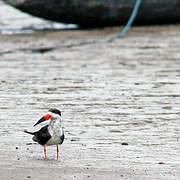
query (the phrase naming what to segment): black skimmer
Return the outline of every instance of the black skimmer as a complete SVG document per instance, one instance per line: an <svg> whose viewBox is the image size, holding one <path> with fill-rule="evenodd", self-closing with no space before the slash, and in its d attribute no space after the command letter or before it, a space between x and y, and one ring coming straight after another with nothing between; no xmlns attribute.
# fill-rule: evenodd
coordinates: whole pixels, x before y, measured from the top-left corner
<svg viewBox="0 0 180 180"><path fill-rule="evenodd" d="M57 159L58 161L58 156L59 150L58 145L63 143L64 139L64 134L63 130L61 126L61 113L59 110L55 109L50 109L48 113L39 120L34 126L38 125L39 124L44 121L49 120L50 120L50 123L47 125L43 127L38 131L34 132L30 132L26 130L24 130L24 132L29 134L34 135L32 139L33 139L33 141L37 142L41 145L44 146L44 151L45 159L46 161L46 146L51 145L56 145L57 147Z"/></svg>

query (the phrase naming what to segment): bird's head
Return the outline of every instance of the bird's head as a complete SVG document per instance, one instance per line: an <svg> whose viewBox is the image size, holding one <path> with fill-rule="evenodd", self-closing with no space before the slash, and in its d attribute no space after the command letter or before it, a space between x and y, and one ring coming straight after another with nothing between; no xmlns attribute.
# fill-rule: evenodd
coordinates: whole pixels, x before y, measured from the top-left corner
<svg viewBox="0 0 180 180"><path fill-rule="evenodd" d="M41 118L34 126L35 126L47 120L54 119L55 121L58 117L60 120L61 116L61 111L60 111L57 109L50 109L48 113Z"/></svg>

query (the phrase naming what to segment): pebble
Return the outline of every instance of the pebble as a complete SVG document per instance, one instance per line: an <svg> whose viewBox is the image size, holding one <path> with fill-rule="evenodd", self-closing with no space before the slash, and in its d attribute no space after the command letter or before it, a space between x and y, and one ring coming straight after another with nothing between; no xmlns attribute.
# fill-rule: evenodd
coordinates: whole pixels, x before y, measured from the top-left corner
<svg viewBox="0 0 180 180"><path fill-rule="evenodd" d="M160 162L157 164L166 164L164 162Z"/></svg>
<svg viewBox="0 0 180 180"><path fill-rule="evenodd" d="M120 144L122 145L130 145L128 143L124 142L122 143Z"/></svg>
<svg viewBox="0 0 180 180"><path fill-rule="evenodd" d="M76 137L74 138L72 138L71 141L79 141L80 138Z"/></svg>
<svg viewBox="0 0 180 180"><path fill-rule="evenodd" d="M34 143L26 143L26 145L32 145Z"/></svg>

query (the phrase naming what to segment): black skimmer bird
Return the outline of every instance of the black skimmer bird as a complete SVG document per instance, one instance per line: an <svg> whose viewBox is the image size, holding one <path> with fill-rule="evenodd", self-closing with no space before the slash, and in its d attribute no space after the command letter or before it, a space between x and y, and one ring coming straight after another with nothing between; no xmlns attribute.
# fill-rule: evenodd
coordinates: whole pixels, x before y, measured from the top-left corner
<svg viewBox="0 0 180 180"><path fill-rule="evenodd" d="M33 135L33 141L37 142L41 145L44 146L44 151L45 159L46 161L46 146L52 145L56 145L57 147L57 159L58 161L58 156L59 150L58 145L63 143L64 139L64 134L63 130L61 126L61 113L59 110L55 109L50 109L48 113L39 120L34 126L38 125L39 124L44 121L49 120L50 120L50 123L47 125L43 127L38 131L34 132L30 132L26 130L24 130L24 132L29 134Z"/></svg>

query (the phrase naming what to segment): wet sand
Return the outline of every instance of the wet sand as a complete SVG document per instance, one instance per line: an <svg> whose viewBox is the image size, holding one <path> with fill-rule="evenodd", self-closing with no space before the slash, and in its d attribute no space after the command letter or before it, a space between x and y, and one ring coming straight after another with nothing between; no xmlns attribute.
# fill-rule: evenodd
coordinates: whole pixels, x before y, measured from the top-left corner
<svg viewBox="0 0 180 180"><path fill-rule="evenodd" d="M66 48L59 48L43 53L37 50L44 48L75 44L83 41L100 40L105 39L120 32L122 28L111 28L96 30L74 30L47 32L40 32L28 34L0 35L1 48L0 53L0 136L0 179L68 179L108 179L180 179L180 173L179 124L180 104L180 53L179 49L180 39L180 25L171 26L133 27L125 38L116 40L111 43L102 43L78 47ZM47 147L47 161L44 160L42 147L33 143L30 136L21 131L25 129L34 130L39 128L33 128L33 124L51 107L62 109L63 122L66 138L60 149L60 159L56 162L56 147Z"/></svg>

